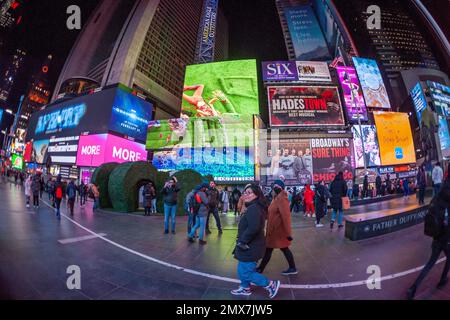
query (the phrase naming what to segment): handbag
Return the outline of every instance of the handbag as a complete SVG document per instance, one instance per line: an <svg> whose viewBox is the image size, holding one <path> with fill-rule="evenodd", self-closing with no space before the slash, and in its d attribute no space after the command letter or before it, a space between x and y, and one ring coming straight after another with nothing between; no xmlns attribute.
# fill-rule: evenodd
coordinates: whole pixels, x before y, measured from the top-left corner
<svg viewBox="0 0 450 320"><path fill-rule="evenodd" d="M342 197L342 201L343 209L346 210L350 209L351 206L349 197Z"/></svg>

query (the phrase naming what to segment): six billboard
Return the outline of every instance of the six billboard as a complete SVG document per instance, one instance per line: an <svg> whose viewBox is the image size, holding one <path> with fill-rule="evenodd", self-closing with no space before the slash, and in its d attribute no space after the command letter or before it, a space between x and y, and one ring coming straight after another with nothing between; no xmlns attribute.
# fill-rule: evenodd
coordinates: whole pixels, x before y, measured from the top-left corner
<svg viewBox="0 0 450 320"><path fill-rule="evenodd" d="M182 101L182 108L181 113L183 117L220 117L227 114L236 115L242 115L246 114L250 115L259 114L258 82L256 60L240 60L236 61L228 61L187 66Z"/></svg>
<svg viewBox="0 0 450 320"><path fill-rule="evenodd" d="M352 67L338 66L337 71L339 79L343 93L345 101L346 109L349 122L353 123L358 122L358 118L362 121L367 121L367 110L361 90L361 88L355 69Z"/></svg>
<svg viewBox="0 0 450 320"><path fill-rule="evenodd" d="M375 108L390 109L391 107L388 96L387 91L385 86L378 66L375 60L356 57L353 57L353 62L359 78L367 107Z"/></svg>
<svg viewBox="0 0 450 320"><path fill-rule="evenodd" d="M284 11L295 52L296 60L307 60L330 61L332 58L330 54L321 29L315 15L310 5L301 5L303 6L285 7Z"/></svg>
<svg viewBox="0 0 450 320"><path fill-rule="evenodd" d="M416 162L415 149L408 114L404 113L390 112L374 112L375 123L377 128L381 162L383 166L387 166L401 164L408 164Z"/></svg>
<svg viewBox="0 0 450 320"><path fill-rule="evenodd" d="M381 165L380 152L378 142L376 127L373 125L362 125L361 128L358 126L353 126L352 130L354 138L353 142L354 148L354 154L355 158L356 168L364 168L365 165L364 160L364 156L366 159L366 163L367 167L376 167ZM362 147L364 142L364 148Z"/></svg>
<svg viewBox="0 0 450 320"><path fill-rule="evenodd" d="M285 82L294 81L298 81L298 75L296 63L295 61L272 61L268 62L262 62L263 82L274 82L278 81Z"/></svg>
<svg viewBox="0 0 450 320"><path fill-rule="evenodd" d="M293 127L324 126L341 126L345 125L339 94L336 87L292 86L282 86L275 87L269 86L268 91L270 122L272 127Z"/></svg>

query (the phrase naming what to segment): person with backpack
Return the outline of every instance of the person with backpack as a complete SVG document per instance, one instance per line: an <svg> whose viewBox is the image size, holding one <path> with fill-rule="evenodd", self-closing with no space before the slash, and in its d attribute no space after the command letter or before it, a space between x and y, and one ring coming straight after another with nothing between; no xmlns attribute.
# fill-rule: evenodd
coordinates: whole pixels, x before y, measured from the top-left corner
<svg viewBox="0 0 450 320"><path fill-rule="evenodd" d="M63 185L61 175L58 175L57 178L56 182L54 186L54 195L56 210L56 216L59 221L61 218L60 211L60 207L64 194Z"/></svg>
<svg viewBox="0 0 450 320"><path fill-rule="evenodd" d="M440 192L433 199L430 205L424 220L424 234L433 238L431 257L411 287L407 290L407 298L410 300L414 299L415 294L422 281L431 270L439 258L442 251L445 254L447 259L439 282L437 286L438 289L442 289L448 282L448 274L450 267L450 217L450 179L447 179L441 188Z"/></svg>
<svg viewBox="0 0 450 320"><path fill-rule="evenodd" d="M192 214L195 219L195 225L192 227L188 236L188 241L192 243L195 241L194 239L197 229L199 229L199 245L206 245L205 237L206 221L209 210L209 198L206 192L209 188L209 183L204 183L197 187L191 198Z"/></svg>
<svg viewBox="0 0 450 320"><path fill-rule="evenodd" d="M169 219L171 219L172 233L173 234L177 233L175 232L176 220L175 222L177 208L178 198L178 193L180 189L178 185L176 177L172 177L169 181L166 182L163 189L162 188L162 192L164 199L164 233L167 234L169 233Z"/></svg>
<svg viewBox="0 0 450 320"><path fill-rule="evenodd" d="M196 221L194 214L194 209L195 203L194 205L196 191L197 193L198 191L198 187L190 191L186 196L184 203L184 207L186 214L188 217L187 230L187 234L189 235L191 231L193 226L195 225Z"/></svg>
<svg viewBox="0 0 450 320"><path fill-rule="evenodd" d="M68 199L68 203L71 217L72 216L74 215L74 206L76 198L77 190L77 188L73 180L71 180L68 185L66 191L66 192Z"/></svg>

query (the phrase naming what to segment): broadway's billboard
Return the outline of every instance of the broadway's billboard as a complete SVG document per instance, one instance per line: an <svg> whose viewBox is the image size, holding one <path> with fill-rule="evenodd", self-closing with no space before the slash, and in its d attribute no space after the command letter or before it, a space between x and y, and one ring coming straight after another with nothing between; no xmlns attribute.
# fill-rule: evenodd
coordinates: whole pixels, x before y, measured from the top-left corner
<svg viewBox="0 0 450 320"><path fill-rule="evenodd" d="M353 61L361 84L365 99L366 105L367 107L376 108L390 109L391 107L389 99L386 88L383 81L379 68L375 60L361 58L357 57L353 57Z"/></svg>
<svg viewBox="0 0 450 320"><path fill-rule="evenodd" d="M294 127L341 126L345 125L339 94L336 87L286 86L271 87L270 85L268 92L270 119L271 126L276 127Z"/></svg>
<svg viewBox="0 0 450 320"><path fill-rule="evenodd" d="M332 82L327 62L305 61L271 61L271 62L262 62L263 81L268 82L303 82L307 83L324 82Z"/></svg>
<svg viewBox="0 0 450 320"><path fill-rule="evenodd" d="M351 122L357 122L359 118L362 121L367 121L367 111L363 96L361 91L361 87L355 70L353 67L338 66L337 71L341 85L344 96L348 119Z"/></svg>

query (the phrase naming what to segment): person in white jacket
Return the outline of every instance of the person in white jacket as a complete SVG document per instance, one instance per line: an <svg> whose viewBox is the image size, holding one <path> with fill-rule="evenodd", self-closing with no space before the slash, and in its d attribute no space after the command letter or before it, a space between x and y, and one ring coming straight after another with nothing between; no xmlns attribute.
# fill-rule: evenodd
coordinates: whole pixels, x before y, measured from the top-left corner
<svg viewBox="0 0 450 320"><path fill-rule="evenodd" d="M437 195L440 191L442 184L444 174L439 162L437 162L434 167L432 172L433 190L434 191L433 196Z"/></svg>
<svg viewBox="0 0 450 320"><path fill-rule="evenodd" d="M31 175L26 179L25 184L25 189L26 203L26 207L29 208L30 206L30 200L32 193L31 188L32 182Z"/></svg>

